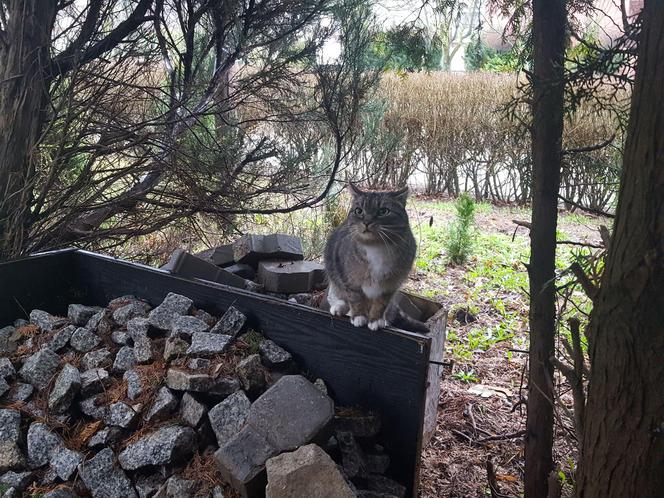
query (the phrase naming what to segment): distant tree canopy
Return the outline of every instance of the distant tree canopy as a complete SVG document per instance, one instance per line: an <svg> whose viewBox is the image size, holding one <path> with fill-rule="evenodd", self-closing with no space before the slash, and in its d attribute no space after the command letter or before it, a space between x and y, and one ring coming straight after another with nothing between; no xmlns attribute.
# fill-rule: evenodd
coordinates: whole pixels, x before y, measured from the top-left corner
<svg viewBox="0 0 664 498"><path fill-rule="evenodd" d="M433 42L428 44L423 28L410 25L395 26L387 31L377 33L370 46L368 57L370 65L398 71L438 70L441 54L440 38L434 37Z"/></svg>

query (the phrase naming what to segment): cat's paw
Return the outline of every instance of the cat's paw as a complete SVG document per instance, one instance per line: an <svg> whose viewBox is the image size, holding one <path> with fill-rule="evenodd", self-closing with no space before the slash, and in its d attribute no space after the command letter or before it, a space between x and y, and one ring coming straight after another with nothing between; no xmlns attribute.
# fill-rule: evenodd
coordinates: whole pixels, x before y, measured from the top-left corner
<svg viewBox="0 0 664 498"><path fill-rule="evenodd" d="M368 328L373 331L377 331L378 329L386 327L388 325L386 320L382 318L377 320L369 322L368 324Z"/></svg>
<svg viewBox="0 0 664 498"><path fill-rule="evenodd" d="M344 316L348 312L348 308L347 307L344 303L338 303L340 304L335 304L330 306L330 313L334 316Z"/></svg>
<svg viewBox="0 0 664 498"><path fill-rule="evenodd" d="M362 327L366 325L368 320L365 316L359 315L351 318L351 323L356 327Z"/></svg>

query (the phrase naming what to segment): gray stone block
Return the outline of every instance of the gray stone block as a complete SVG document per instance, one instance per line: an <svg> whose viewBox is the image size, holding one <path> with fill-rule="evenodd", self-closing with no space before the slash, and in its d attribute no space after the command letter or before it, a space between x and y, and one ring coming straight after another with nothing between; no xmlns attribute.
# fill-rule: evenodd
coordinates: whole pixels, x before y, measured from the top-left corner
<svg viewBox="0 0 664 498"><path fill-rule="evenodd" d="M241 384L238 378L234 377L222 376L213 380L212 384L208 390L208 394L213 397L223 399L241 389Z"/></svg>
<svg viewBox="0 0 664 498"><path fill-rule="evenodd" d="M127 332L131 338L135 341L140 338L147 337L149 332L150 326L149 320L145 317L136 317L128 321L126 326Z"/></svg>
<svg viewBox="0 0 664 498"><path fill-rule="evenodd" d="M12 487L18 490L18 491L22 491L30 485L34 480L34 476L33 472L28 471L24 472L19 472L9 471L0 476L0 483L6 486Z"/></svg>
<svg viewBox="0 0 664 498"><path fill-rule="evenodd" d="M83 460L83 455L80 453L63 447L53 452L50 461L50 467L61 480L66 481L72 477L78 466Z"/></svg>
<svg viewBox="0 0 664 498"><path fill-rule="evenodd" d="M146 317L151 308L147 303L137 300L129 303L113 311L112 317L115 322L120 325L127 325L130 320L137 318L142 318Z"/></svg>
<svg viewBox="0 0 664 498"><path fill-rule="evenodd" d="M0 397L1 397L10 390L10 386L4 378L0 377Z"/></svg>
<svg viewBox="0 0 664 498"><path fill-rule="evenodd" d="M161 269L166 269L173 274L188 278L196 278L231 286L239 288L247 288L246 280L223 269L205 260L178 249L173 253L169 262Z"/></svg>
<svg viewBox="0 0 664 498"><path fill-rule="evenodd" d="M358 478L363 478L367 476L366 462L363 451L350 432L337 431L335 435L342 458L342 465L345 472L351 479Z"/></svg>
<svg viewBox="0 0 664 498"><path fill-rule="evenodd" d="M9 470L15 470L17 471L24 470L25 466L25 459L17 443L10 441L2 441L0 444L0 474Z"/></svg>
<svg viewBox="0 0 664 498"><path fill-rule="evenodd" d="M225 480L245 497L260 496L264 491L266 483L265 464L268 459L278 453L276 449L272 447L265 437L249 426L244 426L242 430L226 444L217 450L215 457L220 472Z"/></svg>
<svg viewBox="0 0 664 498"><path fill-rule="evenodd" d="M256 272L254 268L247 264L235 264L224 268L229 272L242 278L249 280L254 280L256 276Z"/></svg>
<svg viewBox="0 0 664 498"><path fill-rule="evenodd" d="M0 328L0 353L5 354L10 354L14 352L18 348L18 344L21 338L20 334L14 326L8 326Z"/></svg>
<svg viewBox="0 0 664 498"><path fill-rule="evenodd" d="M243 391L239 391L229 396L210 410L208 416L212 428L215 434L220 447L227 443L233 436L239 432L244 425L249 414L251 403Z"/></svg>
<svg viewBox="0 0 664 498"><path fill-rule="evenodd" d="M236 337L244 330L247 320L246 315L233 306L230 306L224 314L210 331L210 333L221 334Z"/></svg>
<svg viewBox="0 0 664 498"><path fill-rule="evenodd" d="M82 413L88 416L97 420L102 420L108 417L108 407L103 405L99 403L99 395L98 395L83 400L79 402L79 407Z"/></svg>
<svg viewBox="0 0 664 498"><path fill-rule="evenodd" d="M71 323L77 326L82 326L86 325L91 317L103 310L103 308L95 306L87 306L79 304L70 304L68 308L68 317Z"/></svg>
<svg viewBox="0 0 664 498"><path fill-rule="evenodd" d="M103 446L108 446L117 442L120 441L123 436L123 432L121 428L111 426L100 430L91 437L88 441L87 446L90 448L95 448Z"/></svg>
<svg viewBox="0 0 664 498"><path fill-rule="evenodd" d="M208 262L220 267L225 267L234 264L234 253L232 244L228 244L209 249L195 254L195 256Z"/></svg>
<svg viewBox="0 0 664 498"><path fill-rule="evenodd" d="M290 498L295 497L324 498L355 498L355 494L348 484L332 459L321 448L314 444L303 446L293 452L281 454L268 460L266 466L268 484L266 488L266 498Z"/></svg>
<svg viewBox="0 0 664 498"><path fill-rule="evenodd" d="M174 319L171 326L171 337L189 337L198 332L207 332L210 328L206 322L194 316L179 316Z"/></svg>
<svg viewBox="0 0 664 498"><path fill-rule="evenodd" d="M6 394L3 400L3 402L8 404L16 402L25 402L29 399L33 392L34 388L31 384L18 382Z"/></svg>
<svg viewBox="0 0 664 498"><path fill-rule="evenodd" d="M210 375L201 373L192 373L174 368L170 368L167 373L166 380L166 385L171 389L179 391L205 392L209 390L213 383L213 379Z"/></svg>
<svg viewBox="0 0 664 498"><path fill-rule="evenodd" d="M81 366L84 371L89 370L95 368L106 368L111 366L113 357L109 349L104 348L98 350L90 351L84 355L81 361Z"/></svg>
<svg viewBox="0 0 664 498"><path fill-rule="evenodd" d="M161 475L151 474L149 475L142 475L137 477L135 481L135 487L140 498L157 498L156 492L161 488L164 483L164 479Z"/></svg>
<svg viewBox="0 0 664 498"><path fill-rule="evenodd" d="M36 325L44 332L50 332L54 330L60 326L66 323L66 321L58 317L56 317L45 311L36 309L31 311L29 317L32 324Z"/></svg>
<svg viewBox="0 0 664 498"><path fill-rule="evenodd" d="M129 428L134 426L138 419L139 413L138 407L133 407L121 401L109 405L104 421L109 425L124 428Z"/></svg>
<svg viewBox="0 0 664 498"><path fill-rule="evenodd" d="M186 355L187 349L189 348L189 344L185 341L179 338L175 337L171 337L166 339L163 356L165 361L168 362L178 357Z"/></svg>
<svg viewBox="0 0 664 498"><path fill-rule="evenodd" d="M150 325L161 330L170 330L172 321L179 316L188 314L193 305L193 301L186 297L173 293L169 293L161 304L151 311L148 317Z"/></svg>
<svg viewBox="0 0 664 498"><path fill-rule="evenodd" d="M165 419L175 410L178 404L178 400L167 387L161 387L157 394L156 398L151 406L144 416L144 420L147 422Z"/></svg>
<svg viewBox="0 0 664 498"><path fill-rule="evenodd" d="M264 340L259 343L259 353L263 363L267 368L275 370L286 371L292 368L293 364L293 360L291 354L271 340Z"/></svg>
<svg viewBox="0 0 664 498"><path fill-rule="evenodd" d="M135 370L131 369L126 371L123 375L123 380L127 380L127 396L130 400L134 400L143 393L143 388L141 379L138 373Z"/></svg>
<svg viewBox="0 0 664 498"><path fill-rule="evenodd" d="M85 353L90 351L97 347L101 342L101 338L96 334L90 330L84 327L78 327L69 340L70 346L77 351Z"/></svg>
<svg viewBox="0 0 664 498"><path fill-rule="evenodd" d="M238 263L248 264L256 268L259 261L269 259L277 259L294 261L303 259L303 252L301 242L299 238L283 234L261 235L254 235L248 234L237 240L233 245L235 260Z"/></svg>
<svg viewBox="0 0 664 498"><path fill-rule="evenodd" d="M28 358L23 365L19 372L20 377L27 382L31 384L38 389L42 389L46 388L53 377L56 373L59 365L60 357L55 353L48 349L42 349Z"/></svg>
<svg viewBox="0 0 664 498"><path fill-rule="evenodd" d="M331 399L319 391L311 382L299 375L286 375L280 379L252 404L247 422L251 426L258 432L266 437L272 446L280 452L295 449L300 446L313 441L320 435L325 432L334 414L334 405Z"/></svg>
<svg viewBox="0 0 664 498"><path fill-rule="evenodd" d="M184 479L178 476L171 476L166 482L165 486L166 498L194 498L194 493L199 486L199 482L195 480L190 480Z"/></svg>
<svg viewBox="0 0 664 498"><path fill-rule="evenodd" d="M120 345L126 345L128 344L130 339L130 335L125 331L119 330L117 330L112 332L111 339L115 344Z"/></svg>
<svg viewBox="0 0 664 498"><path fill-rule="evenodd" d="M197 332L192 335L192 342L186 353L188 356L207 357L214 356L223 353L234 339L230 336L221 334L216 334L201 332Z"/></svg>
<svg viewBox="0 0 664 498"><path fill-rule="evenodd" d="M79 472L81 479L94 498L137 498L135 490L126 474L115 465L115 458L111 449L105 448L94 457L79 466Z"/></svg>
<svg viewBox="0 0 664 498"><path fill-rule="evenodd" d="M128 446L119 454L118 461L124 470L135 470L143 467L159 465L172 464L182 461L189 457L192 453L196 444L196 434L190 427L174 426L170 426L159 429L155 432L141 438Z"/></svg>
<svg viewBox="0 0 664 498"><path fill-rule="evenodd" d="M198 427L203 419L207 411L206 405L197 400L194 396L187 392L184 393L180 405L180 418L188 425L194 428Z"/></svg>
<svg viewBox="0 0 664 498"><path fill-rule="evenodd" d="M134 355L136 362L140 364L144 364L152 362L154 358L153 347L152 340L146 336L139 336L134 339Z"/></svg>
<svg viewBox="0 0 664 498"><path fill-rule="evenodd" d="M46 425L42 423L34 422L29 427L27 438L27 445L28 461L32 468L38 468L47 465L50 461L54 453L64 449L64 441Z"/></svg>
<svg viewBox="0 0 664 498"><path fill-rule="evenodd" d="M80 375L81 383L81 396L88 397L101 392L112 383L112 379L109 376L108 371L102 368L94 368L85 371Z"/></svg>
<svg viewBox="0 0 664 498"><path fill-rule="evenodd" d="M79 370L75 367L69 364L65 364L57 378L48 399L48 403L49 409L52 413L59 414L65 413L69 408L75 396L79 393L81 386L81 378Z"/></svg>
<svg viewBox="0 0 664 498"><path fill-rule="evenodd" d="M42 498L78 498L78 494L75 493L71 488L62 486L54 489L44 494Z"/></svg>
<svg viewBox="0 0 664 498"><path fill-rule="evenodd" d="M137 362L134 350L132 347L127 346L123 346L117 353L113 364L112 371L118 373L122 373L136 366Z"/></svg>
<svg viewBox="0 0 664 498"><path fill-rule="evenodd" d="M55 333L51 339L45 346L46 348L50 349L55 352L60 351L66 347L70 340L73 334L77 329L77 327L73 325L68 325Z"/></svg>
<svg viewBox="0 0 664 498"><path fill-rule="evenodd" d="M308 292L314 289L325 280L325 272L324 268L321 264L310 261L271 261L260 261L258 268L258 280L268 292L284 293L288 294Z"/></svg>
<svg viewBox="0 0 664 498"><path fill-rule="evenodd" d="M240 362L236 367L236 372L244 390L255 393L260 391L264 388L266 383L264 370L260 358L259 354L252 354Z"/></svg>
<svg viewBox="0 0 664 498"><path fill-rule="evenodd" d="M187 363L187 368L191 370L208 370L211 366L211 360L204 358L191 358Z"/></svg>
<svg viewBox="0 0 664 498"><path fill-rule="evenodd" d="M21 415L17 410L9 409L0 409L0 442L8 441L18 443L20 439L20 433Z"/></svg>

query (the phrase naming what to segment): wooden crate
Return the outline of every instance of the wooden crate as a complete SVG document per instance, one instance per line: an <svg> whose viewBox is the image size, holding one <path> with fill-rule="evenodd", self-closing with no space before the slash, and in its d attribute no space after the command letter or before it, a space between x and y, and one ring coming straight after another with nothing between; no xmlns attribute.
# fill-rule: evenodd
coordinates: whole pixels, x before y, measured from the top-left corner
<svg viewBox="0 0 664 498"><path fill-rule="evenodd" d="M24 318L33 308L41 309L57 315L66 315L67 304L105 305L115 297L131 293L157 306L170 291L192 298L197 307L220 315L231 304L248 315L250 322L266 336L290 351L301 368L324 380L337 404L375 410L381 414L386 448L392 458L389 473L408 487L407 496L416 496L421 452L425 435L425 411L428 404L427 435L431 433L439 392L440 365L428 363L430 359L440 361L444 334L444 319L430 336L390 328L374 332L364 328L355 328L345 319L333 317L319 310L270 297L212 283L175 277L164 271L84 251L69 249L36 255L0 265L0 327L10 324L17 318Z"/></svg>

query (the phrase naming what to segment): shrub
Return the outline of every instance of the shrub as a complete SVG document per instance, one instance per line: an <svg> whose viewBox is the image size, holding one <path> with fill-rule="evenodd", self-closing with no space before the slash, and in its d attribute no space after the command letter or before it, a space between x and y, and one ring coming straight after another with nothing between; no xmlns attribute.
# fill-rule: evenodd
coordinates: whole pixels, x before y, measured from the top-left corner
<svg viewBox="0 0 664 498"><path fill-rule="evenodd" d="M462 193L455 202L456 214L456 218L449 229L445 243L446 252L449 259L452 263L459 264L464 264L472 253L474 242L476 235L474 227L475 223L475 211L476 207L475 203L471 197L465 193Z"/></svg>

